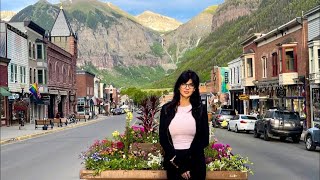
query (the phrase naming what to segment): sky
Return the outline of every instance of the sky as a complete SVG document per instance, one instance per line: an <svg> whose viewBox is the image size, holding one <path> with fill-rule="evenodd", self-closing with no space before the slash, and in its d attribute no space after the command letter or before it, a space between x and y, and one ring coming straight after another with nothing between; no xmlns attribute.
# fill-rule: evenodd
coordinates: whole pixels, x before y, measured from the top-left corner
<svg viewBox="0 0 320 180"><path fill-rule="evenodd" d="M181 22L186 22L209 6L214 5L222 4L225 0L99 0L105 2L110 2L125 11L133 15L137 15L147 10L167 16L174 18ZM35 4L39 0L0 0L0 7L1 11L13 11L17 12L29 5ZM60 0L46 0L52 4L56 4L60 2Z"/></svg>

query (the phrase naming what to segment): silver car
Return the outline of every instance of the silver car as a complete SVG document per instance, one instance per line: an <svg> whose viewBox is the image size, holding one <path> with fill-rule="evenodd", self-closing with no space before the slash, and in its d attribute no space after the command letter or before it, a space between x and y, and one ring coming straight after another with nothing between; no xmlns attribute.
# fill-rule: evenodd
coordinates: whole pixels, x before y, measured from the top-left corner
<svg viewBox="0 0 320 180"><path fill-rule="evenodd" d="M217 111L213 113L213 119L212 121L213 127L221 127L221 123L225 120L228 121L234 117L236 115L235 110L231 109L218 109Z"/></svg>

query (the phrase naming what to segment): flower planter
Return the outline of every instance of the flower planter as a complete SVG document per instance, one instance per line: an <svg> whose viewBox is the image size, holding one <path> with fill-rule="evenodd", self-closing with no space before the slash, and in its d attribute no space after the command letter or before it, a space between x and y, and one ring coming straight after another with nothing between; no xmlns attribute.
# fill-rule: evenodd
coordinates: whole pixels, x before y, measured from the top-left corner
<svg viewBox="0 0 320 180"><path fill-rule="evenodd" d="M109 170L101 172L99 175L94 176L94 171L88 170L81 170L80 173L80 179L93 180L138 180L142 179L155 180L166 180L166 171L162 170ZM207 171L207 180L246 180L248 179L248 175L246 172L234 171Z"/></svg>

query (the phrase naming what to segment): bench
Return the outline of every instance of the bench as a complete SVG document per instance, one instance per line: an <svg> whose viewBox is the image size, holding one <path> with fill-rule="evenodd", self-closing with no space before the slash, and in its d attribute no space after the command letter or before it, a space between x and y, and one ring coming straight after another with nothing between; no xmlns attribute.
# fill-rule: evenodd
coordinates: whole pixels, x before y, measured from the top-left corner
<svg viewBox="0 0 320 180"><path fill-rule="evenodd" d="M55 119L50 119L54 125L56 123L58 127L62 127L64 123L66 126L67 124L67 119L65 118L53 118Z"/></svg>
<svg viewBox="0 0 320 180"><path fill-rule="evenodd" d="M75 119L78 121L80 121L82 118L86 123L87 117L86 119L86 115L75 115Z"/></svg>
<svg viewBox="0 0 320 180"><path fill-rule="evenodd" d="M35 120L35 129L39 128L38 127L38 125L48 126L51 125L51 130L53 128L53 124L51 120L47 119L49 120Z"/></svg>

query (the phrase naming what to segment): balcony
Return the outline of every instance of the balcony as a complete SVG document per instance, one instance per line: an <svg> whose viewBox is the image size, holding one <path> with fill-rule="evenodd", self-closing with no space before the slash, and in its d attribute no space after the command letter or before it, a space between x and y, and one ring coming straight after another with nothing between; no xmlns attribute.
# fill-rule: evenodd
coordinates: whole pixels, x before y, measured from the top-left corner
<svg viewBox="0 0 320 180"><path fill-rule="evenodd" d="M255 81L255 77L246 77L248 78L244 78L240 81L242 81L242 85L243 87L248 86L254 86L256 85L252 82Z"/></svg>
<svg viewBox="0 0 320 180"><path fill-rule="evenodd" d="M289 73L285 73L279 74L279 85L291 85L296 84L295 79L299 78L298 77L298 73L296 72L291 72Z"/></svg>
<svg viewBox="0 0 320 180"><path fill-rule="evenodd" d="M320 82L320 72L316 72L318 73L310 73L309 75L309 79L310 83L319 84Z"/></svg>

